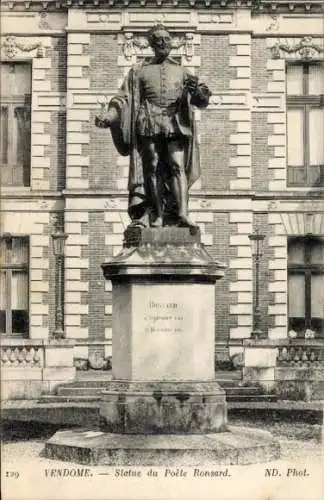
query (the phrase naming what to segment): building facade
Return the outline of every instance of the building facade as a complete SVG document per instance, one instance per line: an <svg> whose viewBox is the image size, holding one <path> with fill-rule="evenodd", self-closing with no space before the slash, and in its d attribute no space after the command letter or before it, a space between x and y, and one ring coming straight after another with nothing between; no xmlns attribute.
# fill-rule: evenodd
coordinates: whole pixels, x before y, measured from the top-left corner
<svg viewBox="0 0 324 500"><path fill-rule="evenodd" d="M7 374L7 397L34 397L65 380L73 380L76 367L106 369L111 355L111 289L102 276L101 263L120 252L124 230L128 224L127 207L128 158L118 156L108 132L94 127L95 116L115 93L132 65L151 55L144 34L152 25L162 21L174 37L173 55L208 85L213 94L208 109L195 113L199 128L202 174L190 192L190 213L201 229L203 242L214 257L227 265L225 276L216 286L215 343L230 346L231 354L241 352L244 339L250 339L254 328L256 292L259 308L259 328L272 345L277 346L294 337L322 342L324 335L324 17L322 1L209 1L126 1L70 0L66 1L2 1L1 72L2 83L1 122L1 292L0 325L3 338L2 364ZM250 235L256 232L265 236L257 276ZM54 254L52 234L66 233L64 260ZM64 340L57 340L57 322L64 326ZM58 310L61 299L64 303L63 311Z"/></svg>

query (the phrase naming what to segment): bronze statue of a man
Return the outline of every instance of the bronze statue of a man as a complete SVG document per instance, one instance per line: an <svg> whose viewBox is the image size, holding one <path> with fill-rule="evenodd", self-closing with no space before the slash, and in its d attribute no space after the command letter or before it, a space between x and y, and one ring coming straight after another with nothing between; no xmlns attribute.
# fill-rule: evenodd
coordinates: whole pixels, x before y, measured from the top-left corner
<svg viewBox="0 0 324 500"><path fill-rule="evenodd" d="M110 128L115 147L122 156L130 155L129 179L128 183L129 195L129 214L134 225L158 227L165 225L194 226L188 215L188 188L200 177L199 153L193 113L194 107L203 108L207 107L211 93L205 84L198 82L198 78L190 73L176 61L169 56L172 45L171 36L163 25L156 25L147 34L149 43L154 52L154 57L140 66L134 66L129 72L118 93L110 102L106 118L97 117L95 123L99 127Z"/></svg>

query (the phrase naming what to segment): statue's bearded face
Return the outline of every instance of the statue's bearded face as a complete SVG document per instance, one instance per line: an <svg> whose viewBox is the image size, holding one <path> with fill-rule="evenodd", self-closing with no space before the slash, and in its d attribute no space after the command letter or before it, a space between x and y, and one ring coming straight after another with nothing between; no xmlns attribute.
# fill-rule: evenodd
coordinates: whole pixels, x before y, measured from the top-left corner
<svg viewBox="0 0 324 500"><path fill-rule="evenodd" d="M171 50L172 46L172 40L170 35L167 31L160 29L162 30L159 30L155 31L152 37L151 45L156 55L160 57L167 57L169 54Z"/></svg>

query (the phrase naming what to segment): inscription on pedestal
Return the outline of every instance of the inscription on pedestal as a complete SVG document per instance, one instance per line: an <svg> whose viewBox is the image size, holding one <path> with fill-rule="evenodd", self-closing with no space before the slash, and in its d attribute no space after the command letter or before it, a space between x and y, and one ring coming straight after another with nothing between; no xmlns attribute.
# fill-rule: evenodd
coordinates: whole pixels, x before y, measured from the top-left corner
<svg viewBox="0 0 324 500"><path fill-rule="evenodd" d="M181 333L185 331L185 316L186 312L182 303L172 302L163 302L150 300L148 304L148 312L144 316L144 331L147 333Z"/></svg>
<svg viewBox="0 0 324 500"><path fill-rule="evenodd" d="M213 378L214 320L213 316L214 306L214 285L208 285L190 284L191 294L188 294L188 285L177 283L153 285L133 285L132 303L134 315L132 325L133 334L132 339L133 350L132 369L134 378L144 380L204 380Z"/></svg>

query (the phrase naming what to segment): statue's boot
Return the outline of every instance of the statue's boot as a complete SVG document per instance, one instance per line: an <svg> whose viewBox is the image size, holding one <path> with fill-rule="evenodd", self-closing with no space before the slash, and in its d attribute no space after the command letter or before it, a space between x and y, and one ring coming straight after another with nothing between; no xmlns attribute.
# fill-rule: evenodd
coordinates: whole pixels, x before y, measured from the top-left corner
<svg viewBox="0 0 324 500"><path fill-rule="evenodd" d="M180 171L180 173L176 175L173 179L173 192L178 208L178 225L182 227L197 227L188 215L188 186L186 177L184 172Z"/></svg>
<svg viewBox="0 0 324 500"><path fill-rule="evenodd" d="M140 218L134 218L131 225L133 226L148 227L149 225L148 218L146 214Z"/></svg>
<svg viewBox="0 0 324 500"><path fill-rule="evenodd" d="M156 218L151 222L151 227L162 227L163 225L163 220L161 216Z"/></svg>
<svg viewBox="0 0 324 500"><path fill-rule="evenodd" d="M189 216L179 216L178 219L178 226L183 227L197 227L195 223L191 220Z"/></svg>
<svg viewBox="0 0 324 500"><path fill-rule="evenodd" d="M157 176L152 173L148 181L149 187L150 196L151 200L153 217L150 222L151 227L159 227L163 226L162 210L160 189L158 183Z"/></svg>

